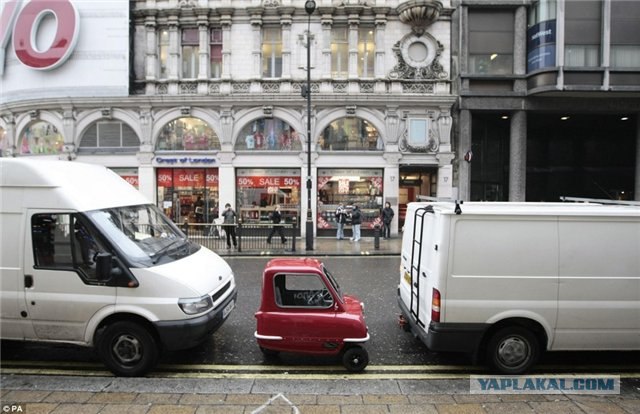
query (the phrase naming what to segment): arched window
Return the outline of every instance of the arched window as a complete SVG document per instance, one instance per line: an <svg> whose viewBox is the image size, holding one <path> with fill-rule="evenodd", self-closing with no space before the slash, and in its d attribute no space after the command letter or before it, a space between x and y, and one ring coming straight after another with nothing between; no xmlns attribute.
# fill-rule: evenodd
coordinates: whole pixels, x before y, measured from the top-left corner
<svg viewBox="0 0 640 414"><path fill-rule="evenodd" d="M156 150L161 151L208 151L220 149L220 142L218 136L208 123L198 118L190 117L183 117L174 120L168 123L163 127L157 140Z"/></svg>
<svg viewBox="0 0 640 414"><path fill-rule="evenodd" d="M286 151L301 151L302 147L299 135L287 122L274 118L262 118L252 122L245 126L239 134L235 144L235 150L246 150L259 151L263 150Z"/></svg>
<svg viewBox="0 0 640 414"><path fill-rule="evenodd" d="M134 130L128 125L120 121L114 121L99 121L94 123L85 131L80 142L78 150L79 153L96 153L101 152L105 153L124 152L138 152L140 145L140 141Z"/></svg>
<svg viewBox="0 0 640 414"><path fill-rule="evenodd" d="M318 140L318 149L324 151L380 151L384 150L384 143L376 128L372 124L365 120L358 118L342 118L333 122L325 128Z"/></svg>
<svg viewBox="0 0 640 414"><path fill-rule="evenodd" d="M20 155L60 154L63 148L64 138L59 132L56 127L45 121L34 121L27 126L22 132L19 139L19 147L18 151Z"/></svg>

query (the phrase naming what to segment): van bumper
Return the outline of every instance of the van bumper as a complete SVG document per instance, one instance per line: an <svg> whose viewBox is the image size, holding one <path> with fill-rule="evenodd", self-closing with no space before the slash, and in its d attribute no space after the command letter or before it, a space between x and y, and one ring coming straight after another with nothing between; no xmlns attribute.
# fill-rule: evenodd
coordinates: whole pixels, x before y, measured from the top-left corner
<svg viewBox="0 0 640 414"><path fill-rule="evenodd" d="M442 323L430 322L427 330L423 324L419 325L411 315L406 305L398 295L398 302L404 317L411 327L412 333L420 338L429 350L440 352L454 352L475 353L484 334L490 325L481 323Z"/></svg>
<svg viewBox="0 0 640 414"><path fill-rule="evenodd" d="M481 340L489 325L480 323L441 323L431 322L428 329L426 345L429 349L436 351L475 353Z"/></svg>
<svg viewBox="0 0 640 414"><path fill-rule="evenodd" d="M230 314L223 316L223 310L233 302L235 304L237 297L237 288L234 289L231 294L219 305L206 314L192 319L179 320L175 321L163 321L155 322L155 326L163 346L165 350L172 351L192 348L203 342L219 328Z"/></svg>

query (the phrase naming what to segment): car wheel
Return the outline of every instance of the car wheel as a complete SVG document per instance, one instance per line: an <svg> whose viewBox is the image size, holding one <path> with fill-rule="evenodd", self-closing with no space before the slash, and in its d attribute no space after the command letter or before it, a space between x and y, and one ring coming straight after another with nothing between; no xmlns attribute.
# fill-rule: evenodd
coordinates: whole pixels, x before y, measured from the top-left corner
<svg viewBox="0 0 640 414"><path fill-rule="evenodd" d="M353 372L359 372L363 371L368 364L369 360L368 352L363 347L359 346L354 346L347 349L342 356L342 360L343 364L348 371Z"/></svg>
<svg viewBox="0 0 640 414"><path fill-rule="evenodd" d="M490 338L487 348L487 359L490 365L497 371L503 374L512 375L517 375L522 374L528 371L536 361L539 353L539 344L535 335L528 330L522 327L513 326L504 328L499 330Z"/></svg>
<svg viewBox="0 0 640 414"><path fill-rule="evenodd" d="M127 321L120 321L109 325L100 336L98 346L98 350L101 357L106 366L117 376L129 377L142 376L154 367L157 361L159 353L158 347L154 338L148 330L142 326L136 323Z"/></svg>

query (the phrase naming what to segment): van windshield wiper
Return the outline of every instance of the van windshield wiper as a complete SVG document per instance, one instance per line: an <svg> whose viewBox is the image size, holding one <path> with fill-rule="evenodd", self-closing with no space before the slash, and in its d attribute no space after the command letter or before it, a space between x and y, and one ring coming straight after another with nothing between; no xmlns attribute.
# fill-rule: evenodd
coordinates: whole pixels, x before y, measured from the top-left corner
<svg viewBox="0 0 640 414"><path fill-rule="evenodd" d="M158 251L150 255L154 264L156 264L160 259L162 257L168 253L171 249L175 245L180 242L186 242L186 238L179 238L170 243L166 246Z"/></svg>

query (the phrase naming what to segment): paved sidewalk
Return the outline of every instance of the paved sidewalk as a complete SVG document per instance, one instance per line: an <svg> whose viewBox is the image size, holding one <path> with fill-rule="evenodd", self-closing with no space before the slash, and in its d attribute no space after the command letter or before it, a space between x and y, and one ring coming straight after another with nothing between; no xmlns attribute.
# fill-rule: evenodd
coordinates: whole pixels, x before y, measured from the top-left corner
<svg viewBox="0 0 640 414"><path fill-rule="evenodd" d="M2 412L21 412L11 408L12 404L28 414L45 413L117 414L124 413L144 414L183 413L187 414L236 413L273 414L277 413L328 414L364 413L368 414L385 413L441 413L545 413L610 413L631 414L640 412L640 384L638 380L624 381L620 395L551 395L527 394L505 395L481 395L469 394L469 380L430 380L412 381L390 380L376 381L358 380L306 381L284 380L192 379L81 377L59 377L47 378L35 376L2 375Z"/></svg>

